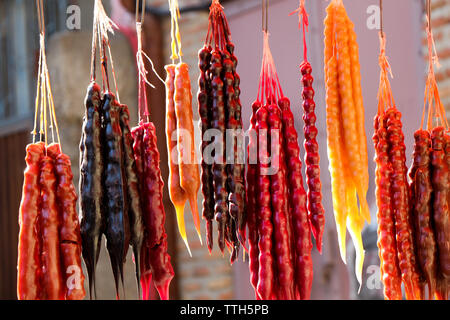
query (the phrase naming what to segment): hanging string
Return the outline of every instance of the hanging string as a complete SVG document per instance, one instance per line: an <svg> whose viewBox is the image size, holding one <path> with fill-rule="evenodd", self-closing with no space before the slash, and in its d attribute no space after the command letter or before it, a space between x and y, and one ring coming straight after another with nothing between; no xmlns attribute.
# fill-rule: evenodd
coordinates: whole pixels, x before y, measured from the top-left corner
<svg viewBox="0 0 450 320"><path fill-rule="evenodd" d="M141 4L140 0L136 0L136 15L135 17L136 23L140 23L142 25L144 22L146 6L146 0L142 0L142 3L141 16L139 20L139 12L140 4Z"/></svg>
<svg viewBox="0 0 450 320"><path fill-rule="evenodd" d="M152 70L159 80L164 84L164 81L159 75L156 71L153 62L147 54L143 51L142 38L142 28L144 21L145 16L146 0L142 0L142 10L141 15L139 20L139 7L140 1L136 0L136 28L138 44L137 49L136 58L138 70L139 83L138 92L138 104L139 122L144 121L149 121L149 114L147 97L146 84L155 89L155 86L149 82L147 78L148 72L145 66L145 62L144 57L150 63Z"/></svg>
<svg viewBox="0 0 450 320"><path fill-rule="evenodd" d="M302 31L303 37L304 60L306 62L308 61L307 56L307 50L306 33L308 32L308 28L309 24L308 14L305 7L305 0L300 0L299 7L298 9L288 15L290 16L296 13L298 13L299 19L299 29L303 30Z"/></svg>
<svg viewBox="0 0 450 320"><path fill-rule="evenodd" d="M268 16L269 0L262 0L262 20L263 42L263 52L262 65L259 84L258 87L258 95L257 99L264 104L270 104L274 103L283 96L283 94L274 61L270 48L269 42L268 21Z"/></svg>
<svg viewBox="0 0 450 320"><path fill-rule="evenodd" d="M380 13L380 36L383 37L384 37L383 26L383 0L381 0L379 1L380 5L379 3Z"/></svg>
<svg viewBox="0 0 450 320"><path fill-rule="evenodd" d="M423 129L425 114L425 110L428 103L427 130L431 130L433 127L433 118L436 118L436 125L441 125L448 129L448 123L446 117L446 113L440 98L434 71L434 64L438 68L440 67L432 31L431 20L431 0L427 0L427 35L428 51L429 67L424 97L424 109L422 119L421 128Z"/></svg>
<svg viewBox="0 0 450 320"><path fill-rule="evenodd" d="M386 109L391 107L395 107L395 102L392 93L392 91L389 79L389 74L393 78L392 70L387 58L386 53L386 37L383 30L383 26L381 22L383 15L383 11L382 0L380 0L380 30L379 34L380 48L379 60L380 72L380 81L378 95L378 114L381 118Z"/></svg>
<svg viewBox="0 0 450 320"><path fill-rule="evenodd" d="M50 128L51 132L52 142L55 142L55 138L54 129L56 129L57 141L61 147L59 133L59 129L57 124L53 97L51 89L50 78L47 63L45 47L45 24L43 0L36 0L37 13L39 29L39 40L40 48L39 52L38 71L35 105L34 127L31 133L33 136L33 143L36 142L38 115L39 111L39 131L40 141L44 140L46 146L48 143L48 133L47 129Z"/></svg>
<svg viewBox="0 0 450 320"><path fill-rule="evenodd" d="M94 9L94 20L91 65L91 80L95 80L95 70L96 48L99 43L99 53L101 58L102 80L103 91L110 91L108 71L107 69L108 59L107 55L109 55L116 95L116 99L120 104L120 97L118 89L117 78L116 79L114 64L111 52L111 48L108 33L114 34L114 28L119 28L108 16L102 4L101 0L95 0Z"/></svg>
<svg viewBox="0 0 450 320"><path fill-rule="evenodd" d="M36 0L38 17L38 22L40 34L45 34L45 26L43 8L43 0Z"/></svg>
<svg viewBox="0 0 450 320"><path fill-rule="evenodd" d="M269 0L262 0L262 30L267 33L268 31L268 14Z"/></svg>
<svg viewBox="0 0 450 320"><path fill-rule="evenodd" d="M33 136L33 143L37 142L35 141L37 133L36 129L37 127L37 122L39 106L39 100L40 80L40 76L42 68L41 62L42 58L42 50L40 50L39 55L38 69L37 86L36 91L35 108L34 127L33 131L31 133Z"/></svg>
<svg viewBox="0 0 450 320"><path fill-rule="evenodd" d="M183 55L182 51L180 30L179 28L178 19L180 15L178 0L168 0L169 4L169 8L171 16L171 58L173 65L175 62L178 58L181 64Z"/></svg>

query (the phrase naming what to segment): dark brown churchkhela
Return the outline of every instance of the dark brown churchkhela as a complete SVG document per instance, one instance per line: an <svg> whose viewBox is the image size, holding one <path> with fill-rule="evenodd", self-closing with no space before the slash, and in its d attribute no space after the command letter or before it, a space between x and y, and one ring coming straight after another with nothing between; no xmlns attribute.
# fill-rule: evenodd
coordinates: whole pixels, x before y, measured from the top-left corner
<svg viewBox="0 0 450 320"><path fill-rule="evenodd" d="M432 297L436 290L437 262L437 252L436 241L433 229L432 217L433 203L433 188L431 178L431 141L430 134L424 130L417 130L414 135L415 141L413 157L413 166L410 175L411 181L412 206L414 221L415 238L417 250L417 258L420 269L426 280L428 287L429 297Z"/></svg>
<svg viewBox="0 0 450 320"><path fill-rule="evenodd" d="M212 47L206 45L199 51L199 66L200 70L198 100L200 117L201 121L200 125L203 139L201 145L201 154L204 155L205 148L209 143L204 136L207 130L211 128L211 122L210 120L212 116L211 109L211 86L209 66L211 58ZM202 170L201 174L203 199L202 214L203 217L206 221L206 231L207 245L210 252L212 251L213 245L213 231L214 209L214 191L212 171L212 167L211 163L207 163L203 156L201 166Z"/></svg>
<svg viewBox="0 0 450 320"><path fill-rule="evenodd" d="M439 262L438 289L438 293L443 299L447 299L449 291L450 267L450 223L448 198L449 188L449 177L445 148L446 143L445 130L443 127L437 127L432 129L431 133L432 147L431 157L432 171L433 199L433 214Z"/></svg>
<svg viewBox="0 0 450 320"><path fill-rule="evenodd" d="M245 166L240 95L240 79L237 73L237 59L234 53L235 46L231 41L230 30L222 7L218 1L214 0L211 5L210 10L208 31L204 46L199 52L199 63L200 73L198 99L203 141L201 146L202 156L202 175L204 203L203 216L207 223L207 233L208 247L211 253L212 247L212 216L211 211L214 205L214 217L218 224L218 248L223 252L226 245L231 253L230 263L234 263L238 256L240 246L245 244L246 225L245 220ZM212 155L203 154L212 138L213 144ZM213 157L212 163L207 163L207 156ZM208 129L215 130L207 134Z"/></svg>
<svg viewBox="0 0 450 320"><path fill-rule="evenodd" d="M82 241L82 252L89 278L90 298L96 297L95 280L95 271L100 252L101 241L104 224L103 189L102 183L103 167L104 166L103 159L101 131L101 109L102 107L100 86L93 81L88 88L85 103L86 108L82 130L82 136L80 144L80 181L79 185L80 199L80 214L81 220L80 224Z"/></svg>
<svg viewBox="0 0 450 320"><path fill-rule="evenodd" d="M225 139L226 143L226 170L228 178L227 183L227 187L229 194L228 200L229 204L229 212L231 219L229 236L232 247L231 264L236 260L239 250L239 242L237 236L239 219L239 215L243 214L239 211L243 209L242 186L242 178L241 174L242 168L238 163L238 156L237 139L236 135L238 127L236 116L236 109L235 80L233 72L234 68L234 64L231 58L230 54L227 50L223 50L222 53L223 66L222 77L224 85L225 106L226 114L226 135ZM229 145L231 145L232 150L228 150ZM232 143L229 143L230 139Z"/></svg>
<svg viewBox="0 0 450 320"><path fill-rule="evenodd" d="M122 104L120 107L120 125L122 132L122 137L123 165L125 169L127 189L129 226L130 230L130 243L133 249L134 261L135 259L136 276L138 288L138 294L140 297L140 256L142 245L144 238L144 227L142 215L142 209L140 195L140 190L133 148L133 138L130 130L129 123L130 116L128 106Z"/></svg>
<svg viewBox="0 0 450 320"><path fill-rule="evenodd" d="M227 45L227 49L230 55L230 59L233 63L232 68L232 73L234 80L234 95L232 104L234 108L233 112L231 112L231 107L228 107L228 123L231 123L235 133L232 144L234 148L232 154L234 155L233 164L230 169L232 173L231 181L229 181L230 187L230 213L234 215L233 211L236 211L237 218L235 220L237 227L237 234L241 244L245 243L246 212L245 207L245 181L244 148L243 124L242 117L242 108L240 98L240 78L237 72L237 58L234 54L235 45L228 41ZM239 243L235 243L234 249L239 248ZM228 68L226 64L224 68ZM231 119L233 115L235 119Z"/></svg>
<svg viewBox="0 0 450 320"><path fill-rule="evenodd" d="M130 238L130 233L128 215L127 185L122 156L122 131L120 125L120 105L116 100L114 94L107 92L103 98L104 136L104 158L105 162L104 175L104 205L107 211L105 219L105 234L107 241L107 247L115 280L117 298L120 298L119 289L119 276L123 285L123 266L128 249Z"/></svg>
<svg viewBox="0 0 450 320"><path fill-rule="evenodd" d="M106 235L106 245L109 255L115 283L116 298L120 299L119 281L122 285L123 293L125 293L124 282L124 265L130 243L133 248L138 290L140 292L140 256L144 233L142 218L142 208L136 164L134 159L133 140L129 125L129 114L128 107L120 103L116 80L114 75L115 94L111 92L108 73L108 59L112 60L108 34L113 28L113 23L106 15L101 1L95 1L91 64L90 83L84 104L86 109L80 146L80 191L81 233L83 248L83 255L89 275L89 286L91 299L96 296L95 283L95 267L100 253L102 233ZM96 83L96 71L97 49L101 63L101 88Z"/></svg>
<svg viewBox="0 0 450 320"><path fill-rule="evenodd" d="M229 214L227 202L228 198L227 183L227 175L225 170L224 151L225 122L224 85L220 75L223 67L221 53L215 49L212 51L211 64L211 73L212 79L211 83L213 100L212 105L212 128L218 130L222 135L214 137L215 151L214 158L214 162L212 166L215 206L215 218L218 223L218 246L223 253L225 246L225 235L228 224ZM221 138L221 142L216 140Z"/></svg>

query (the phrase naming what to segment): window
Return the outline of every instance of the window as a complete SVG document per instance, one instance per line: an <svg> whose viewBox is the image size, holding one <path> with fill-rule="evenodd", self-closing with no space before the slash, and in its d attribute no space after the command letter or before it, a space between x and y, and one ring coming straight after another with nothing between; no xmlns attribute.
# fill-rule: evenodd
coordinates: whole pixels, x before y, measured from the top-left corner
<svg viewBox="0 0 450 320"><path fill-rule="evenodd" d="M0 128L31 118L33 112L36 87L37 65L39 45L38 27L35 1L23 0L12 0L8 1L0 1ZM46 38L50 37L54 33L63 30L65 25L66 10L69 0L45 0Z"/></svg>

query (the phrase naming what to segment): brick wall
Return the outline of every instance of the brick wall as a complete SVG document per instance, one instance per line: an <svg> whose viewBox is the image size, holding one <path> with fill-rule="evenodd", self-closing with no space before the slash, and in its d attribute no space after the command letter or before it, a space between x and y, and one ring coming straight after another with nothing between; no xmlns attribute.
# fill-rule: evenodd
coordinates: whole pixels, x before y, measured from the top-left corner
<svg viewBox="0 0 450 320"><path fill-rule="evenodd" d="M434 0L432 3L432 13L431 17L432 23L432 28L436 46L437 53L441 67L437 69L435 67L436 79L438 86L441 100L447 112L447 119L450 114L450 1L446 0ZM428 59L428 53L426 36L424 32L424 56Z"/></svg>
<svg viewBox="0 0 450 320"><path fill-rule="evenodd" d="M223 257L216 244L211 257L206 246L205 233L205 224L202 219L203 246L201 246L195 229L191 213L187 204L185 212L185 218L187 234L192 254L191 259L181 238L177 236L178 280L181 299L195 299L199 300L214 299L233 299L233 276L228 254ZM181 15L179 22L182 43L183 59L190 67L190 74L193 98L194 121L199 119L196 96L198 88L197 80L199 76L198 61L198 51L203 45L208 26L208 12L192 12ZM164 18L163 23L165 45L164 48L166 63L170 63L170 18ZM183 0L179 6L186 6L204 3L198 0ZM161 5L167 8L167 0L158 0L151 3L153 5ZM200 144L200 130L196 124L196 144ZM199 192L198 206L201 211L202 198Z"/></svg>

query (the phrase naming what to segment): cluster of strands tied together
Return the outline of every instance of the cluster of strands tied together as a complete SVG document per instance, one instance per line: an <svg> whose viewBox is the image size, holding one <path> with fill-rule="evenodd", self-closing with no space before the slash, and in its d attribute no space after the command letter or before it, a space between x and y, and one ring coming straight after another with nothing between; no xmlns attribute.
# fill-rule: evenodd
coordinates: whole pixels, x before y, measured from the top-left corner
<svg viewBox="0 0 450 320"><path fill-rule="evenodd" d="M365 221L370 222L370 213L366 198L369 182L367 144L364 123L364 110L361 87L361 79L359 59L359 51L353 24L347 15L342 0L332 0L327 8L327 15L324 22L325 47L324 51L325 79L327 94L327 128L328 154L330 161L330 171L332 179L333 206L338 232L341 257L345 263L345 240L346 226L349 231L353 241L356 253L355 272L359 283L362 284L362 276L364 256L364 251L361 234Z"/></svg>
<svg viewBox="0 0 450 320"><path fill-rule="evenodd" d="M181 36L178 21L178 19L180 16L178 0L168 0L169 4L169 8L171 17L171 58L173 64L175 60L179 59L180 62L182 62L182 55L183 57L181 42Z"/></svg>
<svg viewBox="0 0 450 320"><path fill-rule="evenodd" d="M36 135L39 134L39 141L45 141L45 145L48 145L48 127L51 131L52 142L55 142L55 138L54 131L56 131L57 141L60 146L60 139L58 126L56 118L54 104L46 56L45 43L45 25L42 0L36 0L39 20L40 37L39 41L40 45L38 65L38 73L35 106L34 128L31 133L33 136L33 143L36 143ZM39 126L39 132L37 132L38 124Z"/></svg>
<svg viewBox="0 0 450 320"><path fill-rule="evenodd" d="M448 130L448 123L446 117L445 110L440 98L434 71L434 63L438 67L440 66L436 50L432 32L430 26L427 30L428 56L429 60L429 66L424 98L424 105L421 126L423 130L426 110L428 104L427 123L427 129L430 130L434 127L433 120L435 120L435 126L443 126ZM428 24L430 24L429 17L427 17Z"/></svg>
<svg viewBox="0 0 450 320"><path fill-rule="evenodd" d="M230 29L223 9L218 0L214 0L210 6L209 25L204 47L199 52L199 66L201 71L198 96L202 135L212 128L221 132L221 140L214 136L214 159L212 164L208 164L204 156L202 160L202 192L204 197L203 208L203 216L207 223L207 242L210 253L213 247L212 224L213 219L217 221L218 229L218 247L223 253L226 246L231 255L230 262L234 263L238 256L241 244L245 244L246 215L245 210L245 167L243 163L243 144L240 90L240 78L236 70L238 60L234 54L234 45L231 41ZM201 146L202 156L208 144L203 142ZM232 146L233 150L226 150L228 146Z"/></svg>
<svg viewBox="0 0 450 320"><path fill-rule="evenodd" d="M259 84L258 88L258 92L257 101L260 101L263 105L267 105L275 103L283 97L284 97L282 90L269 44L269 34L267 31L263 31L263 53L262 66Z"/></svg>
<svg viewBox="0 0 450 320"><path fill-rule="evenodd" d="M155 88L155 86L149 82L147 78L148 72L145 65L145 59L149 62L154 73L163 84L164 81L159 75L156 71L153 62L147 54L143 51L142 46L142 27L144 22L145 10L146 1L144 0L142 4L142 15L140 19L138 17L139 0L137 0L136 9L136 28L138 44L137 49L136 57L138 72L138 100L139 122L143 121L148 123L149 119L149 114L147 96L146 87L148 84L151 88Z"/></svg>
<svg viewBox="0 0 450 320"><path fill-rule="evenodd" d="M118 90L117 80L115 74L113 59L111 53L109 38L109 33L114 34L114 28L118 29L118 27L108 16L102 4L101 0L95 0L94 9L93 34L92 39L91 66L91 82L96 81L96 58L97 48L98 46L101 62L101 67L103 91L110 92L109 78L108 73L108 55L110 61L114 84L115 85L116 97L117 101L120 102L120 98Z"/></svg>

